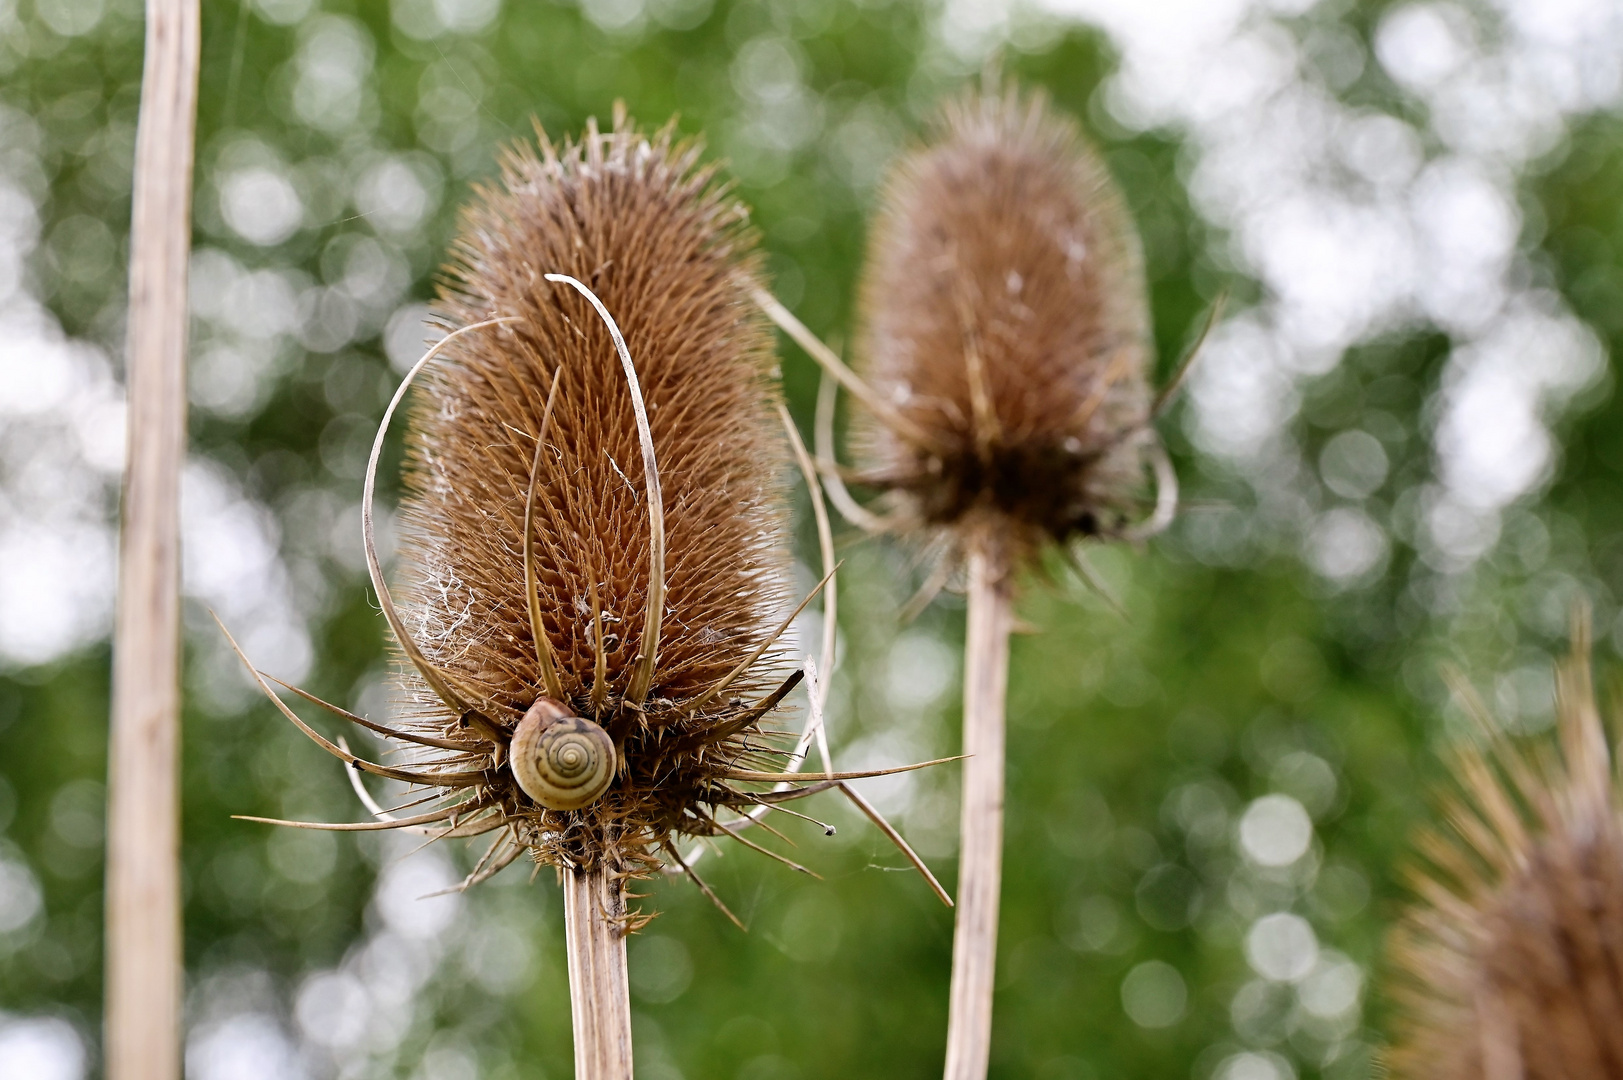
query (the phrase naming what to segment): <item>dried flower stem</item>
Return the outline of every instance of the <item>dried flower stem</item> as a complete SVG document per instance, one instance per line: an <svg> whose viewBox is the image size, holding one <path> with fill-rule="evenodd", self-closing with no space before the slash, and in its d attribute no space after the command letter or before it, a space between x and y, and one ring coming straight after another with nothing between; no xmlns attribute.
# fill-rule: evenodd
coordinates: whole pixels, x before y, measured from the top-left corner
<svg viewBox="0 0 1623 1080"><path fill-rule="evenodd" d="M179 480L185 449L185 365L191 190L199 51L198 0L149 0L133 197L127 370L128 426L110 734L106 921L106 1075L113 1080L172 1080L179 1077L182 961L178 794L180 625Z"/></svg>
<svg viewBox="0 0 1623 1080"><path fill-rule="evenodd" d="M626 899L623 880L602 864L587 872L565 870L562 875L576 1080L632 1080L633 1069L625 936Z"/></svg>
<svg viewBox="0 0 1623 1080"><path fill-rule="evenodd" d="M963 771L957 918L954 940L945 1080L983 1080L989 1059L1001 871L1004 799L1005 696L1007 682L1009 637L1012 624L1012 595L1006 572L981 534L969 543L967 636L965 652Z"/></svg>

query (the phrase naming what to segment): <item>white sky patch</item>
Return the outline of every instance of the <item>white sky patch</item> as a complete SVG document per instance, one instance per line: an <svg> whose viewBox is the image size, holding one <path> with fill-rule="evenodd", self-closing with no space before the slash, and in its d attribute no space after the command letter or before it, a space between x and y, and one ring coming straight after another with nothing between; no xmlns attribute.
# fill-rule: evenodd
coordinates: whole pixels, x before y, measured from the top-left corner
<svg viewBox="0 0 1623 1080"><path fill-rule="evenodd" d="M14 857L0 846L0 935L11 934L28 926L43 910L43 895L38 880L20 854Z"/></svg>
<svg viewBox="0 0 1623 1080"><path fill-rule="evenodd" d="M1154 5L1122 0L1042 0L1042 10L1102 27L1121 51L1121 67L1104 88L1109 111L1131 129L1177 128L1191 149L1190 194L1202 215L1231 232L1230 257L1264 285L1264 301L1217 330L1191 384L1190 433L1201 450L1275 483L1278 470L1257 471L1265 458L1298 453L1287 434L1299 403L1296 383L1334 367L1348 347L1417 323L1432 323L1455 339L1435 417L1438 488L1427 496L1437 568L1462 569L1489 547L1502 509L1548 483L1556 452L1549 426L1567 400L1602 376L1605 358L1597 341L1555 297L1533 293L1518 270L1521 222L1515 186L1522 167L1563 138L1569 118L1623 101L1623 9L1608 0L1494 0L1481 6L1425 0L1391 7L1376 31L1373 59L1424 106L1428 129L1418 132L1403 118L1341 103L1327 84L1335 65L1313 64L1282 20L1315 6L1294 0L1182 0ZM1291 522L1308 533L1309 559L1331 578L1345 578L1377 555L1374 535L1337 518ZM963 39L973 25L999 23L983 4L950 4L943 39ZM1350 69L1366 63L1354 37L1347 36ZM1530 317L1545 336L1533 342Z"/></svg>
<svg viewBox="0 0 1623 1080"><path fill-rule="evenodd" d="M52 315L22 288L22 275L16 272L37 239L37 215L31 197L0 174L0 666L42 664L104 636L112 613L114 545L110 514L123 452L123 402L107 356L94 346L68 339Z"/></svg>
<svg viewBox="0 0 1623 1080"><path fill-rule="evenodd" d="M1310 816L1298 800L1284 794L1270 794L1257 799L1248 806L1238 825L1239 846L1246 857L1258 865L1266 867L1281 867L1290 865L1307 853L1313 838L1313 826Z"/></svg>
<svg viewBox="0 0 1623 1080"><path fill-rule="evenodd" d="M1288 912L1278 912L1262 916L1251 925L1245 938L1245 951L1248 962L1256 973L1266 979L1278 982L1298 982L1312 973L1319 959L1319 947L1316 935L1310 924L1299 915Z"/></svg>
<svg viewBox="0 0 1623 1080"><path fill-rule="evenodd" d="M1336 507L1319 516L1309 529L1304 547L1306 560L1320 575L1333 582L1351 584L1384 567L1389 555L1389 541L1381 526L1361 510L1351 507Z"/></svg>
<svg viewBox="0 0 1623 1080"><path fill-rule="evenodd" d="M9 1017L0 1012L0 1076L23 1078L30 1080L81 1080L86 1074L86 1053L82 1038L73 1026L63 1019L52 1017Z"/></svg>
<svg viewBox="0 0 1623 1080"><path fill-rule="evenodd" d="M190 1034L186 1048L187 1075L195 1080L304 1080L309 1075L302 1063L297 1045L291 1040L275 1017L262 1012L244 1012L229 1017L220 1022L204 1025Z"/></svg>
<svg viewBox="0 0 1623 1080"><path fill-rule="evenodd" d="M313 655L302 615L296 608L288 571L279 554L280 529L272 512L244 495L236 481L225 469L205 459L194 459L187 467L182 480L182 517L183 591L213 611L231 631L256 665L292 682L307 674ZM216 629L205 626L202 641L215 643L206 652L230 669L238 663L225 651Z"/></svg>
<svg viewBox="0 0 1623 1080"><path fill-rule="evenodd" d="M298 49L292 61L295 77L292 90L292 102L296 115L306 124L324 131L339 132L357 123L369 103L367 99L375 49L371 36L359 21L337 15L324 15L304 22L300 32Z"/></svg>
<svg viewBox="0 0 1623 1080"><path fill-rule="evenodd" d="M1436 433L1440 477L1458 502L1480 511L1502 506L1544 481L1553 463L1554 443L1544 421L1545 412L1556 412L1571 395L1595 382L1604 372L1605 352L1593 333L1561 307L1556 297L1542 293L1504 312L1470 344L1457 349L1444 379L1444 411Z"/></svg>
<svg viewBox="0 0 1623 1080"><path fill-rule="evenodd" d="M462 894L426 896L457 884L458 878L440 845L418 850L423 838L410 834L390 834L382 838L389 853L374 894L368 934L350 950L340 965L308 974L293 996L292 1014L314 1075L393 1075L409 1057L408 1036L419 1025L432 1022L435 999L428 991L431 978L454 949L468 947L463 935L486 930L465 918Z"/></svg>
<svg viewBox="0 0 1623 1080"><path fill-rule="evenodd" d="M274 246L289 238L302 223L304 208L298 193L289 179L280 171L268 165L254 165L228 172L220 181L220 211L227 224L243 239L260 246Z"/></svg>
<svg viewBox="0 0 1623 1080"><path fill-rule="evenodd" d="M51 313L25 287L20 268L38 241L38 214L32 196L0 170L0 666L44 665L108 635L116 590L116 509L125 444L123 389L115 378L112 361L99 347L69 338ZM292 679L307 672L312 651L289 573L280 556L278 527L270 512L245 496L225 470L204 460L189 465L182 491L184 590L235 624L258 660ZM199 317L198 347L231 350L195 371L192 394L220 413L234 415L262 397L286 353L298 283L279 270L244 271L231 257L204 249L194 259L194 309ZM202 640L217 658L223 646L211 625ZM0 166L21 170L19 149ZM7 113L0 118L10 130L23 122ZM379 307L395 303L385 286Z"/></svg>

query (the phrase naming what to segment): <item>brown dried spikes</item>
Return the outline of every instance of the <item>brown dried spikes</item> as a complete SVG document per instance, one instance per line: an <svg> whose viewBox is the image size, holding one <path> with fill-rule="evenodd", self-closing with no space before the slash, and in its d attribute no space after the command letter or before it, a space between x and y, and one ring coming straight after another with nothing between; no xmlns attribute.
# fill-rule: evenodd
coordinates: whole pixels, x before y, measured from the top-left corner
<svg viewBox="0 0 1623 1080"><path fill-rule="evenodd" d="M413 673L407 683L421 711L416 728L470 741L496 766L517 721L546 690L526 599L523 531L538 434L546 426L535 477L533 552L545 645L566 710L601 723L615 743L619 770L606 796L581 810L544 810L523 794L507 769L491 767L482 795L497 802L515 837L547 861L580 866L645 867L672 833L708 832L722 777L760 737L758 726L728 724L772 686L773 653L696 712L690 707L740 662L770 640L787 601L783 451L773 423L772 339L742 290L759 272L744 208L717 189L694 144L673 144L669 127L651 139L619 121L609 135L590 128L582 142L517 148L505 155L500 186L481 190L464 217L436 313L452 328L505 316L516 320L462 336L423 372L407 438L406 492L400 510L401 599L406 629L474 715L454 717ZM630 692L644 640L651 576L647 480L629 383L606 323L578 290L545 275L569 275L589 287L622 331L647 410L663 497L664 593L656 660L645 695Z"/></svg>
<svg viewBox="0 0 1623 1080"><path fill-rule="evenodd" d="M938 140L905 156L891 173L872 235L862 296L864 328L860 341L864 375L897 416L868 421L860 441L866 466L856 479L890 489L913 524L954 527L988 517L1013 558L1048 539L1120 534L1141 502L1146 452L1151 443L1146 367L1151 357L1141 253L1125 207L1106 170L1071 122L1049 112L1041 96L1023 100L1012 90L1003 96L973 93L945 109Z"/></svg>
<svg viewBox="0 0 1623 1080"><path fill-rule="evenodd" d="M1428 866L1410 874L1418 899L1395 930L1390 943L1397 1038L1388 1058L1392 1077L1435 1080L1611 1080L1623 1074L1623 798L1592 692L1586 625L1579 621L1572 654L1558 669L1559 756L1547 745L1518 749L1497 733L1455 753L1451 765L1459 790L1443 802L1448 829L1425 834L1419 849ZM1467 701L1487 732L1492 727L1481 704L1466 692Z"/></svg>

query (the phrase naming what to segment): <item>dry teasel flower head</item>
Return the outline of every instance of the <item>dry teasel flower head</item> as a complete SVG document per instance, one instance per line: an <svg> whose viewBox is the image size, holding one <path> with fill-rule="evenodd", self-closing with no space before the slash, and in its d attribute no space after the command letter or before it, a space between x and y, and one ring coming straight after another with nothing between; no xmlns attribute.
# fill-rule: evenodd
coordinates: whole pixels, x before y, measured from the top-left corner
<svg viewBox="0 0 1623 1080"><path fill-rule="evenodd" d="M1093 582L1077 542L1087 539L1141 539L1166 528L1176 507L1176 476L1151 424L1180 378L1156 397L1147 384L1152 351L1140 246L1122 198L1073 123L1053 113L1041 96L994 88L965 94L944 108L933 140L907 153L891 168L871 233L862 292L858 369L853 372L769 297L756 301L825 368L817 427L819 462L837 506L858 526L907 536L938 556L937 567L909 609L921 608L958 570L966 570L969 604L964 693L965 755L957 921L946 1072L949 1080L978 1080L987 1066L1001 857L1005 690L1014 575L1046 548L1058 545ZM832 460L833 378L866 407L857 424L858 469L847 473ZM844 488L845 478L881 491L879 514L857 503Z"/></svg>
<svg viewBox="0 0 1623 1080"><path fill-rule="evenodd" d="M466 211L436 308L449 333L412 369L391 403L373 449L363 504L363 531L371 580L400 650L408 716L389 728L295 690L300 697L387 737L436 753L399 766L365 760L317 733L253 674L287 717L352 770L392 778L427 791L403 818L377 807L374 822L316 827L360 830L416 827L436 838L494 834L463 888L528 855L563 876L578 1076L630 1076L623 937L645 918L627 909L626 882L668 864L684 871L714 900L678 851L680 838L732 836L764 852L740 832L765 810L860 774L795 774L810 733L791 751L762 724L802 676L783 677L780 636L810 595L788 616L784 451L775 431L772 339L746 296L761 274L745 209L717 185L696 144L675 142L671 126L646 136L618 113L611 133L590 125L581 141L510 149L498 184L481 190ZM373 543L371 509L376 467L390 418L415 378L419 389L406 438L406 488L399 515L400 601L385 585Z"/></svg>
<svg viewBox="0 0 1623 1080"><path fill-rule="evenodd" d="M1518 745L1505 736L1467 684L1457 679L1457 694L1478 724L1479 736L1451 751L1450 788L1441 800L1440 825L1422 833L1409 881L1417 897L1389 938L1390 992L1396 1009L1394 1045L1386 1055L1391 1077L1437 1080L1597 1080L1623 1075L1623 798L1623 790L1593 691L1587 613L1575 615L1571 654L1557 666L1557 740Z"/></svg>
<svg viewBox="0 0 1623 1080"><path fill-rule="evenodd" d="M938 139L908 155L892 169L872 232L862 294L861 373L887 411L867 413L859 434L860 482L888 491L899 516L893 528L937 532L961 555L976 538L1004 569L1012 569L1046 543L1129 535L1142 500L1146 460L1157 451L1146 375L1152 356L1142 263L1136 232L1109 174L1072 123L1052 112L1041 97L1009 93L968 95L946 106ZM1169 484L1162 496L1166 515L1176 492Z"/></svg>

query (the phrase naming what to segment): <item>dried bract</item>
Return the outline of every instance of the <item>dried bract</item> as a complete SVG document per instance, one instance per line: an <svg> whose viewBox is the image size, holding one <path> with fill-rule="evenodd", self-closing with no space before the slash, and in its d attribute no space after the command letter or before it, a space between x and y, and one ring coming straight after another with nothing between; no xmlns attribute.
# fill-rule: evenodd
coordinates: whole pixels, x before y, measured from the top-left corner
<svg viewBox="0 0 1623 1080"><path fill-rule="evenodd" d="M1606 1080L1623 1075L1623 796L1592 689L1587 628L1580 623L1571 655L1558 669L1558 755L1546 744L1520 748L1494 732L1481 704L1466 695L1488 736L1453 753L1450 769L1458 787L1442 804L1445 827L1424 834L1419 851L1426 865L1410 874L1418 898L1391 937L1398 1038L1388 1057L1392 1077L1432 1080Z"/></svg>

